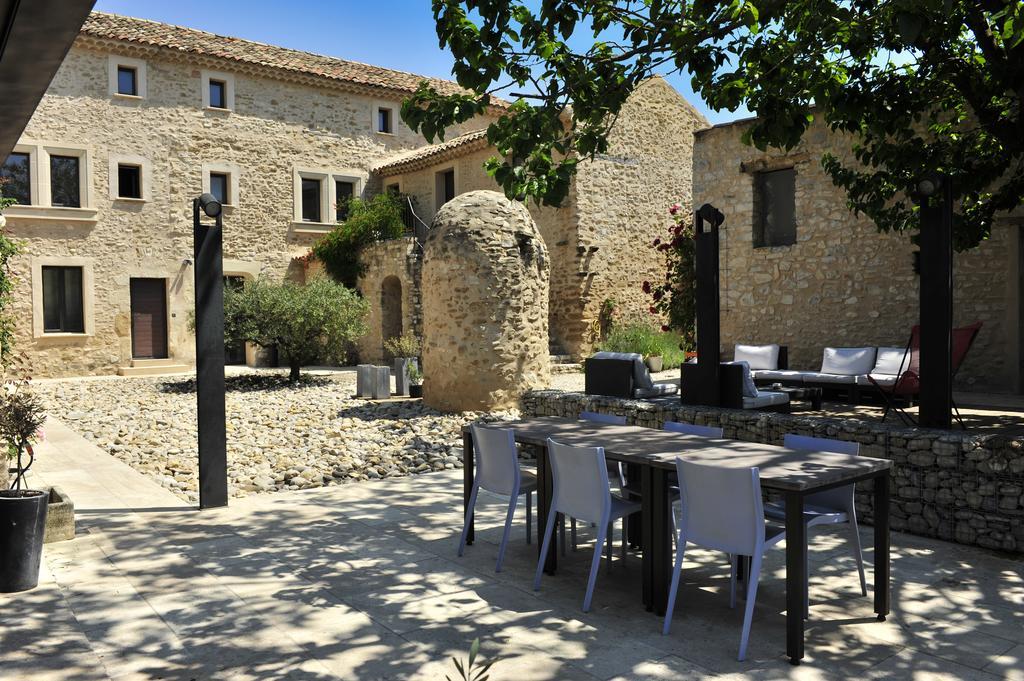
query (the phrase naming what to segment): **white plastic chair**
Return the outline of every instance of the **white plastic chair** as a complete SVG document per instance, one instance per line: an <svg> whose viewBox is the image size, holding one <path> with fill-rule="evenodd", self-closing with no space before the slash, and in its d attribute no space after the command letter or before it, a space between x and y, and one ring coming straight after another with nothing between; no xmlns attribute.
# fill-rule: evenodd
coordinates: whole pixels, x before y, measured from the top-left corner
<svg viewBox="0 0 1024 681"><path fill-rule="evenodd" d="M735 606L737 556L750 556L749 567L746 573L747 589L744 618L738 657L741 662L745 658L763 556L766 550L778 544L785 536L784 530L765 523L758 468L732 468L689 463L677 458L676 465L680 485L683 513L678 532L676 553L663 628L664 636L669 633L683 560L687 542L728 553L732 562L730 608Z"/></svg>
<svg viewBox="0 0 1024 681"><path fill-rule="evenodd" d="M722 438L724 433L724 429L720 427L716 427L684 423L680 422L668 421L664 425L664 430L666 431L711 438Z"/></svg>
<svg viewBox="0 0 1024 681"><path fill-rule="evenodd" d="M804 508L805 536L809 539L809 528L819 525L839 524L848 523L850 527L850 536L858 569L862 596L867 596L866 583L861 544L855 509L855 485L847 485L805 496ZM789 449L859 455L859 443L791 434L785 434L784 439L784 446ZM765 505L765 516L773 521L785 522L785 503L772 502ZM809 560L806 542L803 550L805 565L805 574L809 576ZM809 590L805 588L805 617L809 617Z"/></svg>
<svg viewBox="0 0 1024 681"><path fill-rule="evenodd" d="M625 416L584 411L580 413L579 420L616 425L626 425L627 421ZM610 475L614 475L622 493L626 488L625 473L622 464L617 462L607 462L607 467ZM575 518L570 518L571 544L574 551L577 547L577 527ZM560 528L560 539L562 547L562 556L566 553L565 527L564 520Z"/></svg>
<svg viewBox="0 0 1024 681"><path fill-rule="evenodd" d="M466 545L468 531L480 488L510 497L503 535L499 549L495 571L500 572L519 495L526 494L526 524L527 544L531 543L532 514L531 510L532 494L537 488L536 474L520 469L513 429L485 427L473 423L472 428L475 462L475 473L457 556L462 556Z"/></svg>
<svg viewBox="0 0 1024 681"><path fill-rule="evenodd" d="M611 494L604 450L600 447L575 447L559 444L548 438L547 449L552 475L553 493L534 581L534 590L538 590L557 515L561 513L595 523L598 530L583 608L584 613L589 611L604 543L610 536L611 525L615 520L640 511L641 503L624 500ZM611 559L611 547L609 542L609 562Z"/></svg>

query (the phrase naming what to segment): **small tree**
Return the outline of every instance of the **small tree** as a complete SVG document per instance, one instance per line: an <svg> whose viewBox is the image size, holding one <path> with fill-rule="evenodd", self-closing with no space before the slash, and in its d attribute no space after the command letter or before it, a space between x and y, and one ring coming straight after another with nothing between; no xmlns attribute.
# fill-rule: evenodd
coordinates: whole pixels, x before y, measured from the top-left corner
<svg viewBox="0 0 1024 681"><path fill-rule="evenodd" d="M289 380L294 381L300 378L300 368L319 359L341 363L355 341L366 333L365 319L369 305L356 292L326 277L316 277L304 286L289 282L277 284L258 279L237 290L227 289L225 293L225 338L227 342L250 342L265 346L275 346L286 359L290 369Z"/></svg>
<svg viewBox="0 0 1024 681"><path fill-rule="evenodd" d="M669 323L663 327L664 332L673 329L680 333L687 348L695 346L696 286L695 257L695 245L692 216L675 203L669 210L674 222L666 239L656 238L652 246L666 256L666 273L664 282L656 285L648 281L643 282L643 290L654 298L650 312L666 316Z"/></svg>
<svg viewBox="0 0 1024 681"><path fill-rule="evenodd" d="M361 247L371 243L400 237L405 229L399 197L387 191L365 202L357 198L350 201L348 217L314 245L312 251L313 256L323 264L326 272L335 280L351 288L355 288L358 278L365 270L359 259Z"/></svg>
<svg viewBox="0 0 1024 681"><path fill-rule="evenodd" d="M24 485L27 472L34 462L34 452L32 445L36 440L41 438L41 429L46 417L41 399L29 391L27 379L22 381L5 381L0 392L0 439L7 445L4 460L15 462L15 477L9 488L20 491ZM25 455L29 456L26 463Z"/></svg>

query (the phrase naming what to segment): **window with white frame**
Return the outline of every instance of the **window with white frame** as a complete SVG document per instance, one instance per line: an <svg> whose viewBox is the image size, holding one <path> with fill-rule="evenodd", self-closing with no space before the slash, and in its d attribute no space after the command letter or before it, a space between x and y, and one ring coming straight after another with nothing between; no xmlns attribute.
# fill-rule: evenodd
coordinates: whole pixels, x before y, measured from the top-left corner
<svg viewBox="0 0 1024 681"><path fill-rule="evenodd" d="M0 167L0 176L7 179L4 195L15 198L18 204L9 209L7 216L17 218L54 217L59 209L61 217L68 220L93 219L96 211L92 208L91 181L91 168L88 151L84 148L45 143L21 141Z"/></svg>
<svg viewBox="0 0 1024 681"><path fill-rule="evenodd" d="M325 226L347 219L351 200L361 196L367 175L357 170L344 170L336 172L316 169L296 169L294 173L295 223L304 223Z"/></svg>
<svg viewBox="0 0 1024 681"><path fill-rule="evenodd" d="M94 334L93 309L93 279L92 260L88 258L57 256L41 256L32 258L31 265L32 278L33 332L34 337L78 335L90 335Z"/></svg>
<svg viewBox="0 0 1024 681"><path fill-rule="evenodd" d="M109 55L108 62L109 93L115 97L131 99L136 98L145 98L147 94L147 75L146 62L142 60L118 55Z"/></svg>
<svg viewBox="0 0 1024 681"><path fill-rule="evenodd" d="M203 182L202 191L214 195L221 204L230 208L238 204L239 196L239 187L240 167L234 164L224 163L207 163L202 165Z"/></svg>
<svg viewBox="0 0 1024 681"><path fill-rule="evenodd" d="M5 198L14 199L18 205L32 205L33 194L32 187L32 153L26 150L12 152L0 168L0 192Z"/></svg>
<svg viewBox="0 0 1024 681"><path fill-rule="evenodd" d="M211 71L201 71L202 103L203 107L207 109L226 111L235 110L235 84L234 77L230 74Z"/></svg>
<svg viewBox="0 0 1024 681"><path fill-rule="evenodd" d="M393 125L393 107L378 106L376 109L376 131L379 133L390 134L394 134Z"/></svg>
<svg viewBox="0 0 1024 681"><path fill-rule="evenodd" d="M151 165L148 159L137 155L109 154L109 170L110 198L115 201L146 201L151 200L150 183L150 171Z"/></svg>
<svg viewBox="0 0 1024 681"><path fill-rule="evenodd" d="M443 205L454 198L456 194L455 169L449 168L435 173L435 210L439 210Z"/></svg>

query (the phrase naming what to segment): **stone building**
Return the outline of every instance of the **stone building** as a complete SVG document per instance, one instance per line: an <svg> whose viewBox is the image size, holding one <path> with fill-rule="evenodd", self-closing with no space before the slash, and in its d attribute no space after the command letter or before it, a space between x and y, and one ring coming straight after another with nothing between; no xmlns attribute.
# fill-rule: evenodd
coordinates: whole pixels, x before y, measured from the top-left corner
<svg viewBox="0 0 1024 681"><path fill-rule="evenodd" d="M818 369L824 346L903 346L919 316L919 280L913 269L911 235L881 234L869 219L855 216L846 206L844 190L835 186L819 164L826 150L851 163L851 141L833 135L818 121L811 127L798 147L787 152L773 148L764 153L740 141L749 119L698 131L694 148L693 201L698 206L709 201L726 214L720 241L722 351L730 355L736 342L779 343L789 346L790 368ZM1022 306L1024 241L1021 217L1005 217L995 225L991 238L973 250L955 255L955 323L966 324L981 320L983 327L957 379L957 388L981 391L1024 392L1024 363Z"/></svg>
<svg viewBox="0 0 1024 681"><path fill-rule="evenodd" d="M190 366L195 346L187 324L193 304L191 199L206 190L224 199L224 273L236 283L259 276L303 280L310 246L337 223L338 198L372 195L392 185L416 198L415 207L427 225L443 201L468 191L496 187L480 166L490 154L483 132L492 116L501 115L501 102L485 116L449 130L446 143L431 145L400 123L400 104L423 80L420 76L139 19L93 12L1 173L10 180L4 192L20 202L6 211L9 233L26 243L25 253L15 261L17 341L36 376L129 373ZM565 207L533 211L551 254L551 341L560 352L583 353L603 300L614 299L624 308L646 309L640 283L660 270L648 243L666 226L666 206L689 197L693 131L707 124L666 82L656 78L638 89L619 118L608 154L583 166ZM367 360L381 359L383 339L405 329L418 329L420 247L413 238L375 245L363 254L369 268L360 288L371 304L370 334L359 345ZM254 361L252 348L229 348L229 361ZM440 91L454 91L455 83L432 80Z"/></svg>

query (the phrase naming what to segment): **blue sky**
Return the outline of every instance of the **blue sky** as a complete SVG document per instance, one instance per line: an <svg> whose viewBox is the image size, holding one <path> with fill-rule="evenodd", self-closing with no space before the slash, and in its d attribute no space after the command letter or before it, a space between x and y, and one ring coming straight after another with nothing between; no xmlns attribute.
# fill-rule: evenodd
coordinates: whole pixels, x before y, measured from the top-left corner
<svg viewBox="0 0 1024 681"><path fill-rule="evenodd" d="M427 76L449 78L453 57L438 46L429 0L386 0L382 2L366 3L353 0L290 0L285 2L260 0L222 0L215 2L192 0L98 0L95 7L99 10L187 26L217 33L374 64ZM709 110L702 100L691 91L688 75L666 75L669 82L715 124L748 115L745 111L717 113Z"/></svg>

